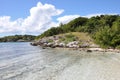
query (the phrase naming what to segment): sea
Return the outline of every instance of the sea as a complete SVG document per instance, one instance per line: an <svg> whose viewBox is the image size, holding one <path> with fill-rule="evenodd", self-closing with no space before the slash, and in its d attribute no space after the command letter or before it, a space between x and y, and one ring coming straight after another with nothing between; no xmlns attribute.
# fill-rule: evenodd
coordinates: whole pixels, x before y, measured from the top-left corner
<svg viewBox="0 0 120 80"><path fill-rule="evenodd" d="M32 46L31 47L30 42L8 42L4 43L0 43L0 80L120 80L120 53L110 52L87 52L78 50L60 49L50 49L52 48L43 49L39 46Z"/></svg>

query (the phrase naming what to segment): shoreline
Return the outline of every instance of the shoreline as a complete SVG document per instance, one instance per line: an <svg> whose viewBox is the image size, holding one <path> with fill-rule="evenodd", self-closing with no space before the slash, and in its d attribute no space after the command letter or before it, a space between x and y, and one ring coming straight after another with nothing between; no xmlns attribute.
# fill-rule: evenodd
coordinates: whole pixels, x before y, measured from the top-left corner
<svg viewBox="0 0 120 80"><path fill-rule="evenodd" d="M97 48L91 48L93 47L89 48L74 48L62 47L54 47L56 48L48 47L44 47L40 46L44 49L49 49L47 48L56 49L71 50L74 50L75 52L75 50L89 52L111 52L120 53L120 50L116 49L109 49Z"/></svg>
<svg viewBox="0 0 120 80"><path fill-rule="evenodd" d="M118 49L108 48L106 49L102 48L98 45L94 43L90 44L91 43L86 43L86 42L82 44L78 44L81 42L77 41L73 41L68 43L67 44L63 42L59 42L59 39L55 40L54 39L53 37L53 42L48 42L47 39L43 40L45 39L38 40L40 41L31 42L30 45L35 46L41 46L43 50L44 49L50 48L61 49L76 50L90 52L96 51L97 52L111 52L120 53L120 50Z"/></svg>
<svg viewBox="0 0 120 80"><path fill-rule="evenodd" d="M109 48L111 49L105 49L98 47L71 47L57 46L52 46L54 45L50 46L52 45L48 46L44 46L42 43L42 45L37 43L29 43L33 46L41 46L43 50L44 49L50 48L53 49L62 49L75 50L83 51L90 52L96 51L97 52L111 52L120 53L120 50L119 49L115 49Z"/></svg>

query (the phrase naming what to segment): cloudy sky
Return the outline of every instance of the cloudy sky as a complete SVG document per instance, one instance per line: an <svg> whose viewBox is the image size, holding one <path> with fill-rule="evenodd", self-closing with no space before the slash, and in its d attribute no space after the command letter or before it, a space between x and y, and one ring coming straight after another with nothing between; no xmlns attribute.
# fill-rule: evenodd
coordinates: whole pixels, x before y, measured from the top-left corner
<svg viewBox="0 0 120 80"><path fill-rule="evenodd" d="M52 27L56 27L61 23L67 23L71 20L76 18L80 16L88 17L89 19L92 15L93 16L104 14L120 14L120 1L118 0L97 0L76 0L0 0L0 37L9 35L22 34L27 34L38 35L45 31L46 30Z"/></svg>

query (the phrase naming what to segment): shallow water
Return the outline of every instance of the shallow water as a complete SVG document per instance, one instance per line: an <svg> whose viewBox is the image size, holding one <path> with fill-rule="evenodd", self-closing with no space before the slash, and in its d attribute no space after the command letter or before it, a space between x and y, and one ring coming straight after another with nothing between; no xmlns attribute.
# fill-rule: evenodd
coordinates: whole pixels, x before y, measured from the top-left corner
<svg viewBox="0 0 120 80"><path fill-rule="evenodd" d="M108 53L96 52L88 53L81 51L76 51L60 49L42 49L41 47L37 46L32 47L34 46L29 45L29 43L23 43L0 43L0 80L119 80L120 78L120 54L118 53Z"/></svg>

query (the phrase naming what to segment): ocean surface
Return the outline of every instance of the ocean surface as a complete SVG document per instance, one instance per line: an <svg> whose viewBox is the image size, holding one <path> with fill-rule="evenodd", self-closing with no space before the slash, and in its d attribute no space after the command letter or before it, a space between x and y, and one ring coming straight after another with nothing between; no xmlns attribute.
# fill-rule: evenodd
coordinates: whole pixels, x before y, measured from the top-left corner
<svg viewBox="0 0 120 80"><path fill-rule="evenodd" d="M103 53L105 52L94 52L88 53L83 51L75 50L77 51L72 50L58 49L43 49L39 46L31 46L29 42L19 42L15 43L0 43L0 80L120 80L120 53L115 53L109 52Z"/></svg>

